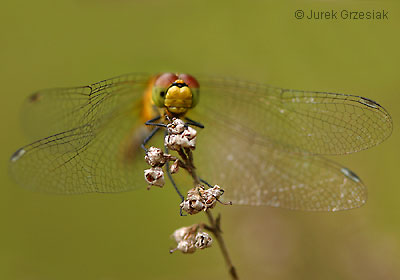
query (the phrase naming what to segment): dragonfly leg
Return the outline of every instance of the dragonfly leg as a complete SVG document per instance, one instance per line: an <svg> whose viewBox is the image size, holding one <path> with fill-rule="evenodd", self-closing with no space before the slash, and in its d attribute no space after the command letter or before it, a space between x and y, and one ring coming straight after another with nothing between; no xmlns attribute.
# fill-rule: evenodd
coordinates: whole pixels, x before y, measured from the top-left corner
<svg viewBox="0 0 400 280"><path fill-rule="evenodd" d="M205 184L210 188L213 188L213 186L206 181L204 179L200 178L200 181Z"/></svg>
<svg viewBox="0 0 400 280"><path fill-rule="evenodd" d="M173 186L175 190L181 199L181 203L182 202L184 201L184 197L178 188L174 180L170 171L170 165L168 161L166 163L166 171L167 175ZM164 147L166 155L167 153L168 155L169 150L165 145ZM186 216L182 214L182 210L180 207L180 215L182 216ZM165 135L169 134L167 133L169 132L165 131Z"/></svg>
<svg viewBox="0 0 400 280"><path fill-rule="evenodd" d="M166 163L166 171L167 175L173 186L176 191L180 197L182 202L184 201L184 197L179 190L173 178L171 173L170 172L170 166L168 160ZM180 208L180 216L187 216L182 213L182 208ZM168 149L166 148L165 152L168 153Z"/></svg>
<svg viewBox="0 0 400 280"><path fill-rule="evenodd" d="M166 163L166 172L169 179L174 187L176 191L180 197L182 202L184 201L184 196L182 194L179 190L170 172L170 166L168 160ZM166 153L168 153L168 149L166 149Z"/></svg>
<svg viewBox="0 0 400 280"><path fill-rule="evenodd" d="M200 128L204 128L204 125L187 117L185 117L186 121L187 121L186 124L188 125L192 125Z"/></svg>
<svg viewBox="0 0 400 280"><path fill-rule="evenodd" d="M141 147L147 154L148 150L145 146L158 131L159 131L160 127L156 126L158 127L155 127L147 137L146 137L141 145Z"/></svg>
<svg viewBox="0 0 400 280"><path fill-rule="evenodd" d="M160 119L161 117L162 116L158 116L154 118L145 122L145 125L154 126L160 127L164 127L164 128L168 126L162 123L154 122Z"/></svg>
<svg viewBox="0 0 400 280"><path fill-rule="evenodd" d="M157 128L154 128L151 132L144 140L141 146L142 149L147 153L148 150L147 149L145 146L152 137L156 134L160 127L165 127L167 126L161 123L155 123L155 121L158 121L161 117L162 116L158 116L145 122L145 125L151 126L155 126Z"/></svg>

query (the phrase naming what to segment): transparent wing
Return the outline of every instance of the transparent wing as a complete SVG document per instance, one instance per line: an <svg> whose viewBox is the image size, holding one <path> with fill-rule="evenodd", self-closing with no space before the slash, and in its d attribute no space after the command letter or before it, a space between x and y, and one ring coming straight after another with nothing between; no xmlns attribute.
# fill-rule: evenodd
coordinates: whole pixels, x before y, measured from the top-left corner
<svg viewBox="0 0 400 280"><path fill-rule="evenodd" d="M196 150L194 154L199 176L212 184L219 184L225 191L223 200L231 201L235 204L252 205L265 205L296 210L321 211L333 211L344 210L359 207L365 203L367 196L366 188L358 177L351 171L319 156L288 152L266 142L260 142L242 133L233 133L230 127L221 122L217 122L212 118L215 114L194 114L193 118L201 120L206 127L199 132Z"/></svg>
<svg viewBox="0 0 400 280"><path fill-rule="evenodd" d="M69 194L91 192L119 192L142 186L143 168L142 159L136 155L139 142L148 132L140 122L140 111L143 94L149 78L142 75L127 75L108 80L85 87L49 90L37 93L24 107L29 109L24 113L28 117L26 121L31 128L31 135L37 137L49 132L54 134L36 141L18 150L10 159L10 170L12 175L19 184L27 188L39 191L55 193L65 193Z"/></svg>
<svg viewBox="0 0 400 280"><path fill-rule="evenodd" d="M378 144L387 138L392 133L392 121L390 116L384 108L372 100L357 96L333 93L302 91L278 88L261 84L237 81L232 79L200 78L201 94L199 105L195 108L199 113L206 114L210 112L221 125L230 127L234 132L246 135L252 141L273 145L291 152L306 152L312 154L323 154L330 155L345 154L363 150Z"/></svg>
<svg viewBox="0 0 400 280"><path fill-rule="evenodd" d="M149 79L149 74L135 73L123 75L86 86L65 88L56 88L39 91L34 93L26 99L22 107L22 123L24 131L32 141L79 127L88 123L99 122L99 117L106 116L115 109L115 104L120 100L122 95L129 95L135 98L140 96L140 92L135 93L136 88L143 88L147 83Z"/></svg>

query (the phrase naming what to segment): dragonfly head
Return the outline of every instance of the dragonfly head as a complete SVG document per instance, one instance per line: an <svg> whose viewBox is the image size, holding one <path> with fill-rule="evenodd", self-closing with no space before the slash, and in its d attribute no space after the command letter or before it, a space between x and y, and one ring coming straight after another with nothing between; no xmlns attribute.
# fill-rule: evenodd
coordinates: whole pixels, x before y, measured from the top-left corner
<svg viewBox="0 0 400 280"><path fill-rule="evenodd" d="M194 107L198 103L199 95L199 85L196 79L190 75L184 74L165 73L158 76L155 80L152 92L152 98L154 103L157 107L164 108L173 115L183 115L190 109Z"/></svg>

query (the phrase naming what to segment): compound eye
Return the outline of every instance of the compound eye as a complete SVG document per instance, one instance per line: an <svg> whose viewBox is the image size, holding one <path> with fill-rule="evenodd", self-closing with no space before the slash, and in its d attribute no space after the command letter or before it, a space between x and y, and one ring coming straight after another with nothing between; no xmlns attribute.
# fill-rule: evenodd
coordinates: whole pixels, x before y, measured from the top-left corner
<svg viewBox="0 0 400 280"><path fill-rule="evenodd" d="M154 103L156 106L161 108L164 107L164 103L167 92L167 89L164 87L153 87L152 94L152 99Z"/></svg>

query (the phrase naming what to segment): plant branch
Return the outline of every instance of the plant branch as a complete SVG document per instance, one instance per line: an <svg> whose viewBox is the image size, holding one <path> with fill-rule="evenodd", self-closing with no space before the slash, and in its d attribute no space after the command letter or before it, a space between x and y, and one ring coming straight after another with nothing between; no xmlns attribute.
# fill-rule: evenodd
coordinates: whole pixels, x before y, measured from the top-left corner
<svg viewBox="0 0 400 280"><path fill-rule="evenodd" d="M205 211L205 212L211 225L211 227L207 227L214 235L217 240L223 256L228 267L231 278L236 280L239 279L235 268L232 262L223 238L222 236L222 232L220 228L220 216L216 219L215 220L210 210Z"/></svg>
<svg viewBox="0 0 400 280"><path fill-rule="evenodd" d="M226 246L223 238L222 233L220 226L220 214L215 220L209 208L205 212L208 218L210 225L206 227L213 233L218 243L221 250L223 256L227 265L232 279L237 280L239 279L235 268L232 262ZM195 167L193 161L193 155L190 149L185 149L187 156L187 158L185 154L185 164L189 166L190 170L189 172L194 180L195 185L200 184L200 180L195 171Z"/></svg>

